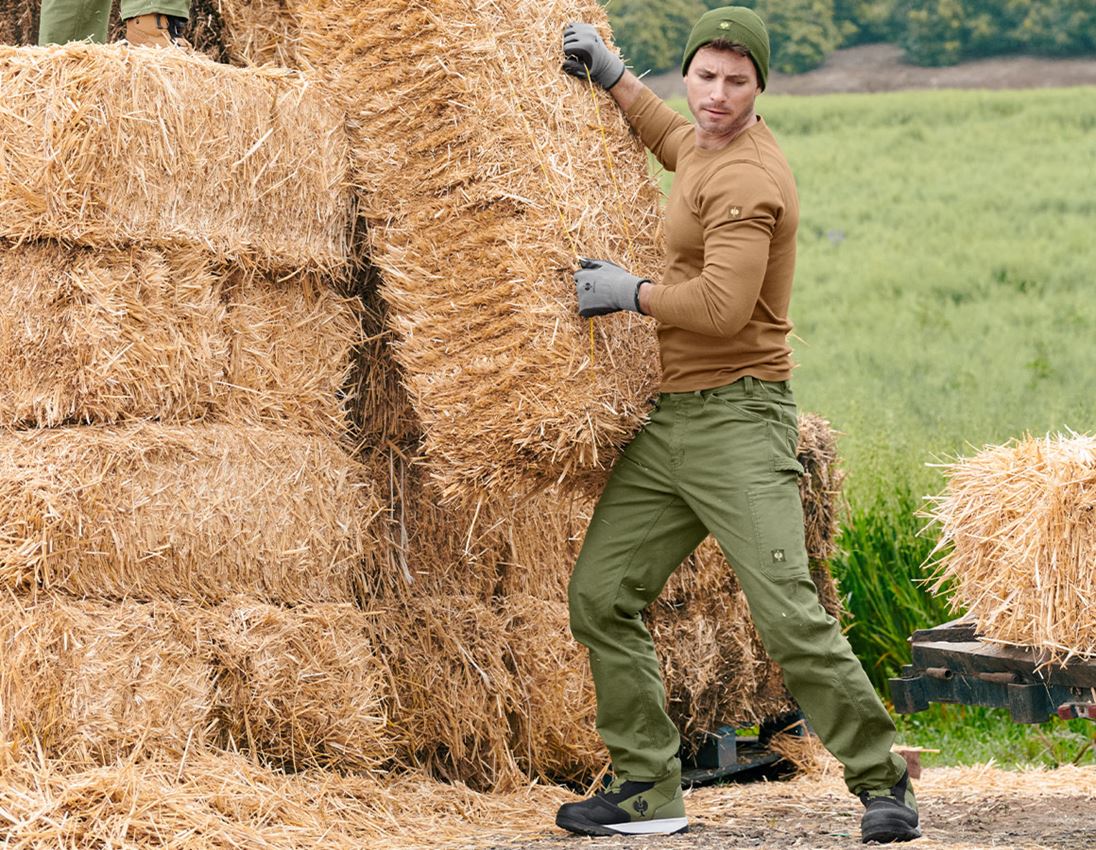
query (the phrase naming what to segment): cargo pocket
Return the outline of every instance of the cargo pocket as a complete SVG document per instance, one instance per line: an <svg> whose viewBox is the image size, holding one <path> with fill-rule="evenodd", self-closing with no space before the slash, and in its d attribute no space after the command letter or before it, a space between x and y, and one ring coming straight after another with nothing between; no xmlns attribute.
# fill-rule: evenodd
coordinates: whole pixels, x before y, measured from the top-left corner
<svg viewBox="0 0 1096 850"><path fill-rule="evenodd" d="M793 479L750 490L748 496L759 570L773 581L809 579L809 571L807 555L805 548L802 506L798 489Z"/></svg>
<svg viewBox="0 0 1096 850"><path fill-rule="evenodd" d="M804 468L797 459L798 439L798 429L787 425L782 422L768 421L768 426L770 434L771 454L771 465L774 472L790 471L800 475L804 474Z"/></svg>

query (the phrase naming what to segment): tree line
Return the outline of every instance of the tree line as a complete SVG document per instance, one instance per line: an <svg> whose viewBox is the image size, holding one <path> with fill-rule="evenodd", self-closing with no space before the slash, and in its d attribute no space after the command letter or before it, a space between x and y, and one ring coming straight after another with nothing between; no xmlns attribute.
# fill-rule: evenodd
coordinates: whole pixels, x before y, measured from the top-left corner
<svg viewBox="0 0 1096 850"><path fill-rule="evenodd" d="M830 53L841 47L870 42L889 42L902 47L909 62L929 66L951 65L963 60L1012 53L1058 57L1096 54L1096 3L1091 0L735 0L738 4L755 8L769 26L773 50L772 67L784 73L801 73L821 65ZM617 40L628 63L637 71L661 72L677 68L691 25L705 10L727 4L726 0L604 0Z"/></svg>

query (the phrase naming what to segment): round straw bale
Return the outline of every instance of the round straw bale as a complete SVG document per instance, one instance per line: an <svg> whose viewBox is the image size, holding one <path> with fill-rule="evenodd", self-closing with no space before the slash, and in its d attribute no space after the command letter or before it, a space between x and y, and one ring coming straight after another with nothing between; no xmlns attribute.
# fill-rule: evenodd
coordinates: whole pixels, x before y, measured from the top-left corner
<svg viewBox="0 0 1096 850"><path fill-rule="evenodd" d="M99 247L137 243L165 247L194 244L221 258L279 270L340 271L347 259L351 204L346 185L348 148L344 117L320 85L298 73L274 68L235 69L187 52L77 43L64 46L0 48L0 85L6 106L0 113L0 234L13 239L52 238Z"/></svg>
<svg viewBox="0 0 1096 850"><path fill-rule="evenodd" d="M1027 437L998 446L988 446L976 455L944 466L949 479L944 493L934 501L930 516L940 531L933 592L950 594L949 601L955 611L968 610L984 640L1034 647L1049 661L1064 662L1073 656L1096 657L1096 501L1096 436L1070 434Z"/></svg>
<svg viewBox="0 0 1096 850"><path fill-rule="evenodd" d="M219 601L238 592L277 602L353 600L363 563L375 555L378 547L371 526L378 509L361 467L330 439L225 425L170 426L142 423L116 427L76 427L0 434L0 583L9 587L38 586L101 596Z"/></svg>
<svg viewBox="0 0 1096 850"><path fill-rule="evenodd" d="M551 781L588 782L607 762L608 754L596 731L596 702L586 648L576 642L570 634L567 604L560 602L550 602L527 595L513 595L499 599L498 606L508 615L507 644L520 698L513 722L515 732L513 746L518 760L531 775Z"/></svg>
<svg viewBox="0 0 1096 850"><path fill-rule="evenodd" d="M314 274L296 275L281 279L237 272L229 274L225 292L228 304L227 331L231 349L225 392L219 397L216 414L220 420L289 428L308 433L325 434L334 438L345 438L350 427L344 397L355 348L363 342L358 300L339 295Z"/></svg>
<svg viewBox="0 0 1096 850"><path fill-rule="evenodd" d="M434 777L483 789L503 790L520 786L527 780L512 751L511 718L524 698L507 655L507 617L476 598L449 595L394 603L376 611L373 640L392 674L390 720L401 741L400 757L408 766L426 769Z"/></svg>
<svg viewBox="0 0 1096 850"><path fill-rule="evenodd" d="M163 752L177 754L213 741L216 737L211 668L201 650L208 637L199 622L190 622L171 606L125 602L113 604L71 599L58 595L33 599L4 595L0 597L0 640L4 661L0 668L0 758L41 755L60 758L73 765L104 764L114 760Z"/></svg>
<svg viewBox="0 0 1096 850"><path fill-rule="evenodd" d="M559 33L570 19L592 20L608 30L604 10L593 0L477 4L396 0L368 4L303 0L295 6L302 27L299 56L333 76L351 113L356 180L374 262L383 276L381 295L390 307L389 325L396 335L395 355L423 429L426 457L446 499L475 501L487 489L525 490L609 467L618 445L638 428L658 373L653 324L633 314L601 318L591 327L575 313L571 272L579 255L610 258L650 275L658 275L662 262L659 192L648 176L646 155L608 96L560 73Z"/></svg>
<svg viewBox="0 0 1096 850"><path fill-rule="evenodd" d="M372 617L351 605L330 603L284 609L244 599L233 599L221 606L224 628L217 635L215 655L218 667L217 695L230 743L284 769L298 770L313 767L368 773L381 767L394 754L385 711L387 678L369 637Z"/></svg>
<svg viewBox="0 0 1096 850"><path fill-rule="evenodd" d="M67 423L106 423L141 418L181 421L205 418L224 382L228 355L224 307L218 279L210 273L200 253L186 249L166 254L148 249L97 250L67 247L50 241L0 246L0 278L6 283L0 298L0 424L9 427L49 427Z"/></svg>

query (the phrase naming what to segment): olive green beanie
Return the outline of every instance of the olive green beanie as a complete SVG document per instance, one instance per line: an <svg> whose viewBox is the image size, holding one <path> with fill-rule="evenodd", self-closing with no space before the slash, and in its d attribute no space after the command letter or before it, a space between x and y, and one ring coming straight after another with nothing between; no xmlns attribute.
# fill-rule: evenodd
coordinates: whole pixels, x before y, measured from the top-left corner
<svg viewBox="0 0 1096 850"><path fill-rule="evenodd" d="M756 68L761 89L765 89L769 65L770 51L769 36L764 22L753 10L740 6L727 6L714 9L704 14L697 22L689 35L682 62L682 75L686 74L692 58L700 48L718 39L746 46Z"/></svg>

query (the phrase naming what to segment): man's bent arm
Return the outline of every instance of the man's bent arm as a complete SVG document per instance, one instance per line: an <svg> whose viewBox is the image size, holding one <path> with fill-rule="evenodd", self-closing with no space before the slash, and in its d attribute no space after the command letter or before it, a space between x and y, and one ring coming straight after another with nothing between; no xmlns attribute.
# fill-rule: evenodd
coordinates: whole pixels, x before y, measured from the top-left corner
<svg viewBox="0 0 1096 850"><path fill-rule="evenodd" d="M663 167L670 171L676 170L678 148L683 140L693 131L692 125L681 115L663 103L634 73L626 70L621 78L609 91L632 127L636 130L645 146L653 153Z"/></svg>

